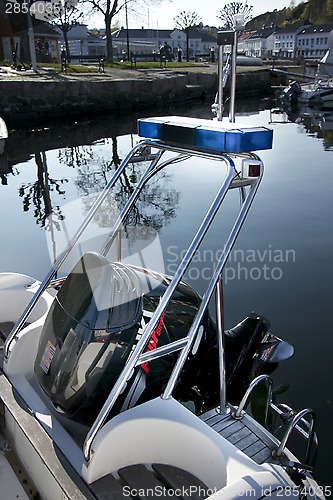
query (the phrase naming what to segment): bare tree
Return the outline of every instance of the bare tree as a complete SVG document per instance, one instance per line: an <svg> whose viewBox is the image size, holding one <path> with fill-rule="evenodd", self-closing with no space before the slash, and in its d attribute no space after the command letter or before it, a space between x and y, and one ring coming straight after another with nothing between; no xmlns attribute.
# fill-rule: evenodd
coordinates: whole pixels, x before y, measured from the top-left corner
<svg viewBox="0 0 333 500"><path fill-rule="evenodd" d="M186 36L186 60L189 61L189 35L190 31L198 27L201 21L200 16L195 12L187 11L183 11L174 18L175 24L175 28L185 32Z"/></svg>
<svg viewBox="0 0 333 500"><path fill-rule="evenodd" d="M106 45L106 62L113 63L113 53L112 34L111 25L113 17L131 0L86 0L86 3L89 3L92 7L92 11L95 13L99 13L103 15L105 25Z"/></svg>
<svg viewBox="0 0 333 500"><path fill-rule="evenodd" d="M225 5L221 11L219 16L216 16L223 21L222 22L223 27L231 29L235 28L235 15L242 14L244 15L244 24L252 18L251 14L253 7L248 5L247 0L244 2L231 2Z"/></svg>
<svg viewBox="0 0 333 500"><path fill-rule="evenodd" d="M70 56L70 50L68 40L68 33L73 27L78 25L83 18L83 13L80 9L80 7L83 3L84 0L65 0L54 5L58 7L55 11L54 18L52 24L58 27L61 31L63 35L67 55Z"/></svg>

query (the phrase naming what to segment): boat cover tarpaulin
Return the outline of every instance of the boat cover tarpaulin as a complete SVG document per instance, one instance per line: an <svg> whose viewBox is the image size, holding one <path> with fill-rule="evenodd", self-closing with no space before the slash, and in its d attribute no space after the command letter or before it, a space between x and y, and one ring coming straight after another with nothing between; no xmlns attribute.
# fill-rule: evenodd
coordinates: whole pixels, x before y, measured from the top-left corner
<svg viewBox="0 0 333 500"><path fill-rule="evenodd" d="M154 139L158 139L168 143L182 145L215 152L242 153L272 148L273 131L265 127L256 127L212 120L172 116L155 117L138 120L138 133L140 137Z"/></svg>
<svg viewBox="0 0 333 500"><path fill-rule="evenodd" d="M333 76L333 52L330 48L326 53L324 57L320 60L318 70L317 78L320 79L325 79L332 78Z"/></svg>

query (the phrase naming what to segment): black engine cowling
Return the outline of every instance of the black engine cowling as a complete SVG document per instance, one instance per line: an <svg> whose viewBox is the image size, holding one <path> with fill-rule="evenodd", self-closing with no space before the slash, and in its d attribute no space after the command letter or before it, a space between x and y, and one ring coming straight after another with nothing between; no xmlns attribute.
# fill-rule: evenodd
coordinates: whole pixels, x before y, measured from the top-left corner
<svg viewBox="0 0 333 500"><path fill-rule="evenodd" d="M155 310L170 281L167 276L119 263L111 263L99 254L89 251L81 259L63 283L48 314L41 336L34 368L39 383L56 409L68 417L89 425L96 417ZM173 395L183 401L194 400L197 410L204 404L218 404L219 377L217 341L215 324L207 312ZM268 321L253 313L239 325L225 333L226 372L228 396L232 399L242 395L246 384L252 376L253 357L269 326ZM197 312L201 299L186 283L180 282L153 332L147 349L151 350L186 336ZM124 391L119 397L112 411L112 415L161 394L169 378L178 354L174 353L157 359L136 368Z"/></svg>

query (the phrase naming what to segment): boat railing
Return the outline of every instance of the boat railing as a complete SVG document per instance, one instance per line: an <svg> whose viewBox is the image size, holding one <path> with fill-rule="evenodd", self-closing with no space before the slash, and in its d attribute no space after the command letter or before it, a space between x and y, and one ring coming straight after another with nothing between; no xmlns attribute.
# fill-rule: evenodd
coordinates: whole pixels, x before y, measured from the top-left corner
<svg viewBox="0 0 333 500"><path fill-rule="evenodd" d="M227 171L224 179L215 197L186 252L152 317L109 395L86 437L83 450L86 461L90 459L92 443L94 439L106 420L118 397L123 390L135 367L176 351L181 351L162 396L163 400L170 398L182 368L192 348L209 302L214 292L235 241L258 188L263 172L263 167L261 162L260 175L254 180L248 180L249 192L242 204L237 217L212 276L187 336L181 339L155 349L149 352L145 352L149 340L160 319L201 243L229 189L233 188L233 180L238 177L233 160L230 156L223 154L218 157L227 163ZM159 143L156 147L170 149L169 145ZM192 151L191 154L203 156L203 152ZM257 156L251 153L251 157L258 160ZM178 149L179 154L187 151L181 151ZM237 187L243 189L242 185Z"/></svg>
<svg viewBox="0 0 333 500"><path fill-rule="evenodd" d="M270 408L283 422L288 424L287 428L283 436L277 449L273 451L273 456L278 459L281 459L289 439L294 430L297 431L300 436L306 440L307 444L303 463L307 466L313 467L315 462L318 445L318 438L315 429L315 425L316 417L315 412L311 409L304 409L296 413L292 408L285 404L275 405L272 400L273 381L269 375L265 374L259 376L252 380L239 405L235 412L232 413L232 417L236 419L242 419L244 414L244 409L254 388L262 382L266 382L268 386L264 419L264 426L268 429L268 413ZM304 418L309 415L311 417L310 422ZM305 430L300 424L303 424L306 428Z"/></svg>
<svg viewBox="0 0 333 500"><path fill-rule="evenodd" d="M123 390L135 367L154 360L160 357L177 351L181 351L162 396L163 400L170 398L183 366L195 341L197 334L210 300L216 290L230 253L258 188L263 172L263 164L254 153L240 156L251 158L260 163L260 172L257 177L238 184L239 176L236 170L232 155L222 154L212 156L206 152L191 151L191 155L214 157L224 161L227 166L227 171L224 179L215 197L185 254L152 317L109 395L86 437L83 449L86 461L90 459L93 440L105 422L119 395ZM157 348L152 351L145 352L149 340L177 287L184 275L228 191L235 187L239 187L243 194L241 206L219 260L217 264L187 336L178 340ZM160 143L151 143L151 147L176 150L181 155L188 155L189 151ZM221 357L223 353L220 348L220 361L221 373L224 373L224 361ZM249 186L248 196L244 196L244 185ZM113 236L112 234L105 247L107 248ZM225 382L220 384L225 390Z"/></svg>
<svg viewBox="0 0 333 500"><path fill-rule="evenodd" d="M318 446L318 438L315 431L316 415L314 411L309 408L301 410L297 413L285 404L276 406L272 402L270 406L284 421L288 421L289 424L280 442L280 445L274 453L275 458L281 458L288 441L294 430L302 437L306 440L307 443L305 452L305 456L303 461L305 465L313 467L315 462ZM310 415L310 422L304 418ZM299 424L303 424L307 429L305 429Z"/></svg>
<svg viewBox="0 0 333 500"><path fill-rule="evenodd" d="M251 394L254 388L259 384L264 381L266 381L268 386L268 392L266 402L265 415L264 424L267 428L268 415L268 411L270 406L272 402L272 388L273 382L270 376L265 374L259 376L252 380L239 405L236 411L233 415L233 418L238 419L242 418L242 413Z"/></svg>

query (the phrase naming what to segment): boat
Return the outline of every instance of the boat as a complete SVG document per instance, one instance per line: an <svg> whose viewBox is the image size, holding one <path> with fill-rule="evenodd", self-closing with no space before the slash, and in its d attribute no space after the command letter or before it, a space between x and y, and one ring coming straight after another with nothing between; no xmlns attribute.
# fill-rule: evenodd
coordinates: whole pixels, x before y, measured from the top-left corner
<svg viewBox="0 0 333 500"><path fill-rule="evenodd" d="M309 408L298 411L274 401L271 374L278 364L293 355L293 346L270 332L269 320L253 311L236 326L227 330L224 323L223 271L258 190L265 167L256 151L272 149L273 131L265 127L254 127L222 121L173 116L138 119L139 143L132 148L92 206L42 282L28 276L9 272L0 274L0 328L3 345L0 390L2 405L2 450L16 456L7 465L19 462L16 472L30 493L47 500L74 499L108 499L173 497L216 500L221 497L230 500L249 495L253 498L324 498L323 489L314 481L313 470L318 443L315 427L315 412ZM152 245L144 260L142 247L124 257L124 247L129 248L138 232L127 230L126 219L147 183L155 181L159 173L174 165L181 168L199 160L205 177L205 165L213 163L221 173L215 194L202 220L197 222L192 239L173 276L152 267L156 246ZM199 295L184 279L218 213L223 212L227 198L238 204L203 295ZM141 178L107 231L82 241L94 220L103 220L104 202L110 212L112 189L127 168L133 171L138 164L144 166ZM296 434L307 443L301 462L288 448L290 436ZM259 412L248 406L258 385L267 387L265 400ZM62 270L74 252L76 256L71 271L64 275ZM143 239L147 238L147 231L142 229ZM90 249L98 243L98 251Z"/></svg>
<svg viewBox="0 0 333 500"><path fill-rule="evenodd" d="M243 54L237 54L237 65L244 66L261 66L263 65L263 61L262 58L255 56L250 56Z"/></svg>
<svg viewBox="0 0 333 500"><path fill-rule="evenodd" d="M306 104L309 106L331 106L333 101L333 53L330 48L318 65L318 68L314 82L310 84L301 84L296 81L291 82L282 92L281 99L283 103L300 104Z"/></svg>
<svg viewBox="0 0 333 500"><path fill-rule="evenodd" d="M312 84L306 84L300 85L297 81L293 81L290 85L283 90L281 97L283 103L300 104L306 104L309 106L328 106L332 105L333 99L333 80L331 79L324 82L320 80Z"/></svg>
<svg viewBox="0 0 333 500"><path fill-rule="evenodd" d="M313 491L318 499L323 497L311 474L317 443L314 412L308 408L296 413L287 405L275 405L272 400L270 367L292 355L292 346L269 333L269 321L254 312L234 328L224 332L222 272L263 176L263 163L254 151L271 148L272 131L264 127L247 127L215 121L170 116L139 120L138 131L142 141L132 149L95 203L71 242L61 254L43 282L21 274L5 273L0 275L0 322L4 345L1 378L1 396L4 407L5 437L16 452L29 479L42 498L108 498L150 488L157 492L190 488L205 498L222 494L229 499L248 494L261 499L265 490L286 498L291 492ZM121 223L146 183L169 164L187 162L197 157L201 160L219 162L224 171L223 180L186 253L173 277L123 261L120 254L112 262L107 259L112 247L117 244ZM146 170L99 252L87 251L65 278L55 278L62 264L123 171L139 162L147 163ZM236 188L242 194L240 207L204 295L200 296L182 279L225 197ZM250 393L260 383L269 383L263 421L268 428L272 412L289 425L281 441L244 411ZM294 430L307 439L305 459L300 463L285 446ZM216 320L209 315L208 305L216 294ZM236 406L226 402L227 395L241 400Z"/></svg>

